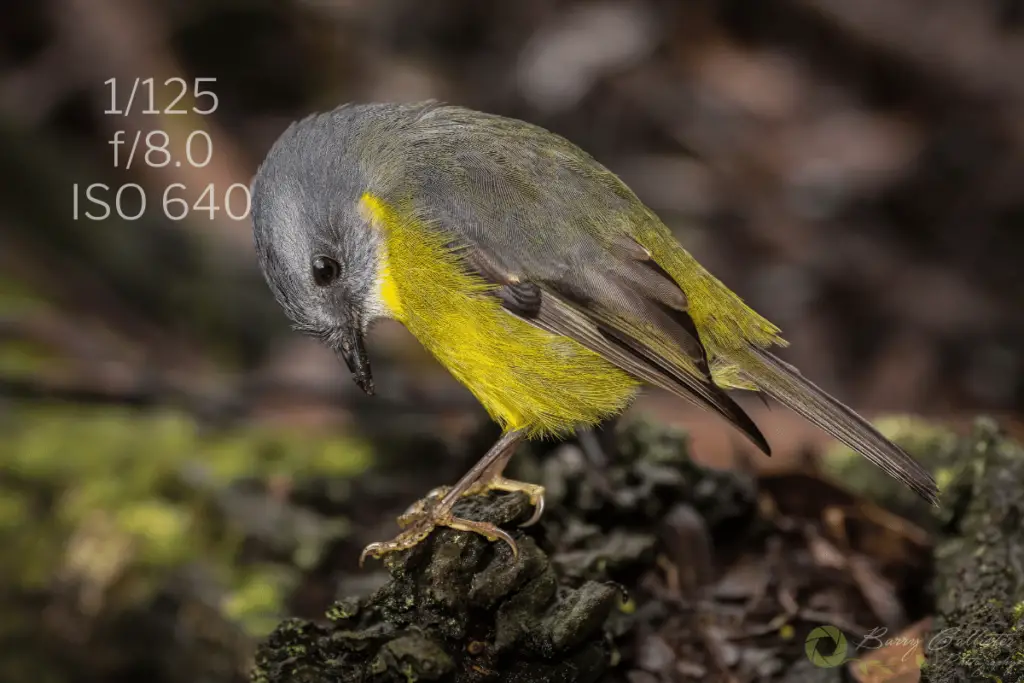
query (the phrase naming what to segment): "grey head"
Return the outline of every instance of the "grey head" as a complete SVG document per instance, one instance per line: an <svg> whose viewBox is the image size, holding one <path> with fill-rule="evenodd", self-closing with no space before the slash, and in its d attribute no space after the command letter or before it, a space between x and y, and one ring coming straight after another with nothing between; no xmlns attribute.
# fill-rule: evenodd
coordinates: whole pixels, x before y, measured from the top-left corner
<svg viewBox="0 0 1024 683"><path fill-rule="evenodd" d="M357 384L369 395L373 392L372 374L364 343L365 332L373 321L385 314L378 293L380 238L360 209L362 193L377 190L397 162L393 137L429 105L347 105L327 113L313 115L291 125L273 145L252 182L252 217L258 262L271 291L297 329L320 338L344 360Z"/></svg>

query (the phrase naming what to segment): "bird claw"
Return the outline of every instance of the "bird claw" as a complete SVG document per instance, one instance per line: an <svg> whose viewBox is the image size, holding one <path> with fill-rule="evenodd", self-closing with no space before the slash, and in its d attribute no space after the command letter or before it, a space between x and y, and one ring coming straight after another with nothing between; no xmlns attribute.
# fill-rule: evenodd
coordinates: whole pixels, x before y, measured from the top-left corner
<svg viewBox="0 0 1024 683"><path fill-rule="evenodd" d="M545 507L545 499L542 493L536 500L531 499L534 509L533 513L527 521L519 525L522 528L530 527L538 522L544 513Z"/></svg>
<svg viewBox="0 0 1024 683"><path fill-rule="evenodd" d="M533 512L530 518L519 526L523 528L536 524L540 519L545 509L544 487L540 485L527 483L509 479L499 476L481 485L479 490L472 491L473 493L491 491L498 491L511 493L521 492L528 496L530 502L533 507Z"/></svg>
<svg viewBox="0 0 1024 683"><path fill-rule="evenodd" d="M363 550L358 561L361 568L367 557L379 559L387 554L410 549L427 538L435 527L441 526L482 535L490 541L501 540L508 544L514 557L518 557L518 547L511 535L494 524L454 517L451 510L454 500L445 504L443 500L452 487L442 486L432 490L424 498L413 503L397 520L402 532L392 540L372 543ZM530 518L519 527L527 527L537 523L545 510L544 491L543 486L507 479L500 476L466 490L461 496L485 494L490 491L521 492L527 495L534 509Z"/></svg>
<svg viewBox="0 0 1024 683"><path fill-rule="evenodd" d="M359 566L362 567L367 557L379 559L387 554L412 548L427 538L435 527L441 526L482 535L492 542L500 540L508 544L514 558L518 557L518 546L510 534L491 523L464 519L453 516L449 510L431 509L424 505L425 501L419 501L421 509L418 517L414 519L406 511L404 530L392 540L372 543L364 548L359 559Z"/></svg>
<svg viewBox="0 0 1024 683"><path fill-rule="evenodd" d="M359 558L359 566L363 567L367 556L379 560L387 554L409 549L426 539L436 524L432 523L410 525L392 540L371 543L364 548Z"/></svg>

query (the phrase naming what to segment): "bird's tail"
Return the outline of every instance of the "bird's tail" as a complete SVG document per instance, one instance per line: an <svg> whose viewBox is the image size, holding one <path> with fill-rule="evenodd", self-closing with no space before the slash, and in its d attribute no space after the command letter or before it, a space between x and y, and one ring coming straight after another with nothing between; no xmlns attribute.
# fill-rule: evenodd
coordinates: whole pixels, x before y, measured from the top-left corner
<svg viewBox="0 0 1024 683"><path fill-rule="evenodd" d="M794 367L783 361L767 350L754 345L748 345L735 359L751 382L760 390L782 403L851 448L859 452L890 475L907 486L933 505L938 505L938 489L933 476L901 448L887 439L865 419L807 379Z"/></svg>

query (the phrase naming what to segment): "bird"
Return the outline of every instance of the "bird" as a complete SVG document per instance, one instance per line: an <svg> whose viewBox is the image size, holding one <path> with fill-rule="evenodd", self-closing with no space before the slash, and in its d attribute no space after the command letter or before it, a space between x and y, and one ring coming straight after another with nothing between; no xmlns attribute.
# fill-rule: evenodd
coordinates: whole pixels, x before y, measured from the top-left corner
<svg viewBox="0 0 1024 683"><path fill-rule="evenodd" d="M366 338L376 320L396 319L478 400L501 429L501 437L455 485L435 489L411 505L398 520L402 529L396 538L367 545L358 561L412 548L439 526L475 533L518 550L510 533L490 523L457 517L452 511L459 498L496 491L525 493L534 507L523 527L538 522L544 508L544 487L504 477L505 466L523 440L568 437L578 430L599 425L622 413L646 385L656 387L721 416L768 456L772 450L759 428L728 391L738 389L776 400L859 453L935 506L939 492L932 474L865 420L774 353L788 344L779 329L704 268L621 179L570 140L529 122L431 100L411 103L349 103L293 121L272 144L251 182L253 238L259 267L273 295L296 330L317 337L340 357L361 389L372 396L374 389Z"/></svg>

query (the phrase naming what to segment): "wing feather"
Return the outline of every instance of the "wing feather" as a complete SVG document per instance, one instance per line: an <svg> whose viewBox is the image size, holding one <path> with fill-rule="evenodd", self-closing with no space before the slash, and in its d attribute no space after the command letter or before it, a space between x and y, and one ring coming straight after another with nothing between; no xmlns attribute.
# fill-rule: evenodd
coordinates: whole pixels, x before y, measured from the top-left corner
<svg viewBox="0 0 1024 683"><path fill-rule="evenodd" d="M509 312L544 330L571 338L633 376L719 414L741 431L763 452L771 454L770 446L753 421L712 379L705 352L692 321L685 312L628 290L625 282L603 281L590 293L574 292L563 284L524 281L512 274L499 272L490 260L468 249L463 255L479 274L499 286L495 292ZM681 291L671 298L675 304L686 303ZM650 343L649 338L664 338L661 344ZM643 321L641 325L630 324L631 318ZM642 333L645 326L650 328L647 334Z"/></svg>

